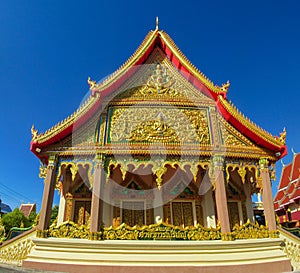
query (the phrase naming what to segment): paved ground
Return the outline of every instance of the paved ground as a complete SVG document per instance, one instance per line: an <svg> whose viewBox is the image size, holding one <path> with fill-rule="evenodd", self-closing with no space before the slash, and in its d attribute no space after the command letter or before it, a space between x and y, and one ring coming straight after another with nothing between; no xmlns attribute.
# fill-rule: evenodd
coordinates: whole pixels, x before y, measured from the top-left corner
<svg viewBox="0 0 300 273"><path fill-rule="evenodd" d="M16 266L8 265L4 264L0 264L0 273L53 273L53 271L33 270L35 269L24 269L20 267ZM57 273L59 272L54 272Z"/></svg>

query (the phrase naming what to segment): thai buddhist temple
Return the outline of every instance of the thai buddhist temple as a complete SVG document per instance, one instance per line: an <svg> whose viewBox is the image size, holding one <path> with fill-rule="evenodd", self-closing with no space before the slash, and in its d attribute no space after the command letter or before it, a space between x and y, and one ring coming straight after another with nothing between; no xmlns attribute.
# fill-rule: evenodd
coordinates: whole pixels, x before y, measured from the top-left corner
<svg viewBox="0 0 300 273"><path fill-rule="evenodd" d="M21 204L20 209L19 207L20 211L24 214L24 216L28 217L32 212L36 212L36 204L34 203L30 203L26 204Z"/></svg>
<svg viewBox="0 0 300 273"><path fill-rule="evenodd" d="M300 227L300 154L294 153L293 160L290 164L283 166L282 171L277 193L274 199L274 206L277 217L278 216L280 224L284 225L286 227L292 228L296 227Z"/></svg>
<svg viewBox="0 0 300 273"><path fill-rule="evenodd" d="M39 132L33 125L30 149L41 163L40 177L44 179L44 189L39 221L34 231L24 244L27 248L18 247L23 256L17 260L23 267L65 272L140 272L281 272L291 271L291 262L283 248L283 240L279 238L273 204L271 182L277 161L286 155L285 131L275 137L248 119L228 100L230 84L226 79L224 84L216 85L195 67L184 55L165 31L159 29L157 20L155 29L150 31L130 58L111 75L100 83L88 78L89 96L76 111L45 132ZM252 197L259 192L262 196L266 225L257 225L252 206ZM57 222L49 225L55 189L59 191L60 199ZM1 252L3 260L11 258Z"/></svg>

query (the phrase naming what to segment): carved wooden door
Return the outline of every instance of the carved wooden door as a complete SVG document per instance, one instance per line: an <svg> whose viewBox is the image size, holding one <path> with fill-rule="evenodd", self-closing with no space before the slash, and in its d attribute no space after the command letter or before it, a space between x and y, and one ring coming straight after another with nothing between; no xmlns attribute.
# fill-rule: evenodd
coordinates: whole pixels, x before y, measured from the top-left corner
<svg viewBox="0 0 300 273"><path fill-rule="evenodd" d="M239 225L240 221L238 205L238 202L228 202L228 211L230 223L231 228L237 224Z"/></svg>
<svg viewBox="0 0 300 273"><path fill-rule="evenodd" d="M122 223L125 223L130 226L134 226L136 225L143 226L145 223L145 217L144 202L142 201L125 201L124 203L123 201L122 218Z"/></svg>
<svg viewBox="0 0 300 273"><path fill-rule="evenodd" d="M193 206L192 202L172 202L172 211L173 225L178 226L183 226L183 227L195 225L194 224L193 210Z"/></svg>
<svg viewBox="0 0 300 273"><path fill-rule="evenodd" d="M74 222L80 225L87 225L90 217L91 209L91 201L87 200L83 201L80 200L76 201L75 200L74 217Z"/></svg>

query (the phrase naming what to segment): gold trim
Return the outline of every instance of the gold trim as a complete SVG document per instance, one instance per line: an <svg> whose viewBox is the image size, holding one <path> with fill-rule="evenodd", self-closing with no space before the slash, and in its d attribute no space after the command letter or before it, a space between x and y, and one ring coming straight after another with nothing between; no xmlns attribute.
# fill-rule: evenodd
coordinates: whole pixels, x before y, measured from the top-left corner
<svg viewBox="0 0 300 273"><path fill-rule="evenodd" d="M92 172L93 168L93 164L91 162L87 161L70 162L66 161L61 161L60 164L58 174L56 178L56 180L57 184L60 180L62 173L62 167L68 168L66 167L71 166L70 169L70 170L72 174L72 182L74 182L75 177L79 170L79 165L81 165L84 169L87 164L88 166L88 173L87 173L90 184L91 186L93 183L93 176Z"/></svg>
<svg viewBox="0 0 300 273"><path fill-rule="evenodd" d="M273 136L268 132L264 130L257 125L248 118L243 115L233 104L229 102L221 96L219 94L218 98L221 103L228 112L253 132L255 133L271 144L279 148L283 146L285 142L281 142L279 138L276 138Z"/></svg>
<svg viewBox="0 0 300 273"><path fill-rule="evenodd" d="M218 94L226 92L221 87L217 86L200 71L191 63L176 45L173 40L169 37L169 35L162 31L158 31L162 39L167 45L171 50L172 52L187 69L199 80L208 88L215 93Z"/></svg>

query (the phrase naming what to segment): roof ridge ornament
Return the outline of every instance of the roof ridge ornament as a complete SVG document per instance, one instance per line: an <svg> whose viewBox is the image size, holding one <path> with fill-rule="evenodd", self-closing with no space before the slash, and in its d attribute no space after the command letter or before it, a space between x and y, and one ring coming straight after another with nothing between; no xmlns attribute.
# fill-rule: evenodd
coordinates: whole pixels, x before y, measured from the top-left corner
<svg viewBox="0 0 300 273"><path fill-rule="evenodd" d="M222 90L220 91L227 92L230 86L230 82L229 79L226 83L222 84L221 89Z"/></svg>
<svg viewBox="0 0 300 273"><path fill-rule="evenodd" d="M157 15L156 18L156 26L155 30L157 31L159 28L159 20Z"/></svg>
<svg viewBox="0 0 300 273"><path fill-rule="evenodd" d="M283 130L284 131L280 133L279 137L277 136L274 138L284 144L286 143L286 129L284 126Z"/></svg>
<svg viewBox="0 0 300 273"><path fill-rule="evenodd" d="M33 141L35 141L37 138L38 134L38 130L36 129L35 128L34 123L31 128L32 140Z"/></svg>
<svg viewBox="0 0 300 273"><path fill-rule="evenodd" d="M90 90L93 90L96 86L96 81L92 80L91 79L89 76L87 81L90 87Z"/></svg>

